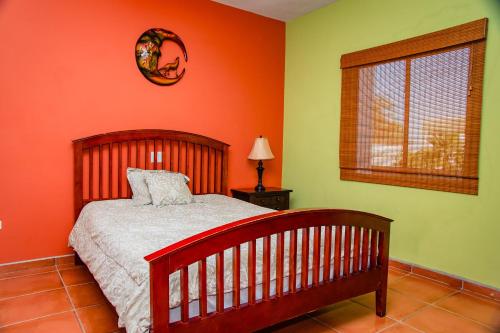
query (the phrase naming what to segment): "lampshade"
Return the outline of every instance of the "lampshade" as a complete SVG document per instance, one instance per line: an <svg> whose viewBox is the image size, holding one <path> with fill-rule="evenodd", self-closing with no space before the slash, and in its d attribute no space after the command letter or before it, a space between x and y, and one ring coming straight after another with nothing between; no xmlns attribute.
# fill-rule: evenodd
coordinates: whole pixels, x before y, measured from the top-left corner
<svg viewBox="0 0 500 333"><path fill-rule="evenodd" d="M248 159L253 160L267 160L274 159L274 156L270 148L267 138L262 137L258 137L257 139L256 137L254 144L250 153L248 157Z"/></svg>

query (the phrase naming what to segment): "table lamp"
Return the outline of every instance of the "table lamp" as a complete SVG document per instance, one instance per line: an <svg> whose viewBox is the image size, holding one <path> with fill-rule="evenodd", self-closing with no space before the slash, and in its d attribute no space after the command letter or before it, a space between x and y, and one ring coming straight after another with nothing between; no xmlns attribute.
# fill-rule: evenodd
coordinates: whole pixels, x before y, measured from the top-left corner
<svg viewBox="0 0 500 333"><path fill-rule="evenodd" d="M264 169L262 160L270 160L275 158L270 148L269 143L267 138L261 136L256 138L251 151L247 159L254 160L258 160L258 167L256 168L258 175L258 183L254 190L257 192L264 192L265 188L262 183L262 178Z"/></svg>

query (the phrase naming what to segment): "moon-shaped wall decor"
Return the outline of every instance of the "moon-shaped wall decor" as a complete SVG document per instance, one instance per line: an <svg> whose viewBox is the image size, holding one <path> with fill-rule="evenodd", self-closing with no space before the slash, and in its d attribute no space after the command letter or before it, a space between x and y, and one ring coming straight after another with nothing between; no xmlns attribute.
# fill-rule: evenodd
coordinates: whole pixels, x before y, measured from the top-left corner
<svg viewBox="0 0 500 333"><path fill-rule="evenodd" d="M187 63L188 58L185 46L179 36L172 32L159 28L155 28L144 32L139 38L136 44L135 50L137 66L143 75L150 81L159 85L172 85L178 82L185 75L185 67L180 74L178 73L179 61L179 57L176 58L174 62L166 64L160 68L158 68L158 61L162 55L160 49L164 41L171 41L178 45L182 51L185 60Z"/></svg>

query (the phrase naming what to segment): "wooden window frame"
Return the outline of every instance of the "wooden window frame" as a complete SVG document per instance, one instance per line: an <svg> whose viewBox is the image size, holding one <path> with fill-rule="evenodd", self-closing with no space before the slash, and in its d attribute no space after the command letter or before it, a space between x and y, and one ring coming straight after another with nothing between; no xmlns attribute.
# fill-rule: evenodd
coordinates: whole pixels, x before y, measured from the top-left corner
<svg viewBox="0 0 500 333"><path fill-rule="evenodd" d="M340 143L340 180L348 180L419 188L478 195L478 178L479 139L483 84L485 48L488 18L478 20L428 34L368 49L342 55L341 60L342 80ZM408 151L408 119L410 112L409 103L410 89L409 72L411 68L408 63L417 58L465 47L470 47L469 92L467 102L465 132L465 147L464 166L461 173L451 174L436 170L399 167L386 167L372 166L368 168L359 166L357 162L357 132L356 127L358 116L359 73L361 68L405 59L407 75L405 91L405 120L403 152ZM403 153L403 159L408 155Z"/></svg>

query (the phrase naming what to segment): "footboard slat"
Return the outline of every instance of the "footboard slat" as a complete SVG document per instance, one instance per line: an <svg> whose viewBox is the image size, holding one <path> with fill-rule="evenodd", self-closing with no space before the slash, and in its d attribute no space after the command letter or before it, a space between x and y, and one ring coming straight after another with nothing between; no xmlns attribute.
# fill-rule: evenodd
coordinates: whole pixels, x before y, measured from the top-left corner
<svg viewBox="0 0 500 333"><path fill-rule="evenodd" d="M216 290L217 288L216 295L216 311L219 312L223 312L224 310L224 252L222 251L216 254Z"/></svg>
<svg viewBox="0 0 500 333"><path fill-rule="evenodd" d="M377 247L377 238L378 234L377 231L372 229L371 231L370 250L370 269L372 269L376 267Z"/></svg>
<svg viewBox="0 0 500 333"><path fill-rule="evenodd" d="M359 227L355 227L354 230L354 236L353 257L353 273L357 273L359 271L360 255L360 248L361 232L361 228Z"/></svg>
<svg viewBox="0 0 500 333"><path fill-rule="evenodd" d="M343 273L343 277L346 278L350 276L350 267L351 247L351 226L345 226L344 228L345 232L344 237L344 252L343 256L344 260Z"/></svg>
<svg viewBox="0 0 500 333"><path fill-rule="evenodd" d="M340 265L341 255L341 241L342 227L336 225L335 230L335 243L334 264L334 279L339 279L340 277L340 271L341 263Z"/></svg>
<svg viewBox="0 0 500 333"><path fill-rule="evenodd" d="M369 229L365 228L363 228L362 237L363 237L362 244L362 251L361 270L365 272L367 271L368 263L368 259L369 233Z"/></svg>
<svg viewBox="0 0 500 333"><path fill-rule="evenodd" d="M320 263L320 259L321 231L321 227L316 227L314 228L313 245L313 278L313 285L318 287L319 283Z"/></svg>
<svg viewBox="0 0 500 333"><path fill-rule="evenodd" d="M325 282L330 280L330 275L331 269L330 271L331 259L331 242L332 230L331 226L325 226L324 250L323 265L323 281L326 281Z"/></svg>
<svg viewBox="0 0 500 333"><path fill-rule="evenodd" d="M289 257L289 290L292 294L296 292L296 286L297 256L297 231L295 230L291 230L290 233Z"/></svg>
<svg viewBox="0 0 500 333"><path fill-rule="evenodd" d="M207 284L206 263L206 259L204 258L198 262L199 290L199 313L201 317L203 317L207 316Z"/></svg>
<svg viewBox="0 0 500 333"><path fill-rule="evenodd" d="M308 287L308 283L309 251L309 228L302 228L302 241L301 264L301 289L305 289Z"/></svg>
<svg viewBox="0 0 500 333"><path fill-rule="evenodd" d="M181 321L183 322L187 322L189 318L189 282L188 267L186 266L180 270L180 278L181 282L180 286L181 292Z"/></svg>
<svg viewBox="0 0 500 333"><path fill-rule="evenodd" d="M268 300L270 296L270 266L271 244L271 240L269 236L263 238L263 269L262 273L263 297L264 300Z"/></svg>
<svg viewBox="0 0 500 333"><path fill-rule="evenodd" d="M379 232L378 235L378 249L377 262L377 266L381 266L382 264L382 255L384 251L384 234Z"/></svg>
<svg viewBox="0 0 500 333"><path fill-rule="evenodd" d="M367 213L335 210L277 212L233 222L181 241L146 257L151 266L151 298L152 330L157 333L191 333L236 331L251 332L314 310L331 303L375 291L376 297L376 313L380 316L385 315L388 267L390 220ZM169 323L170 308L169 275L180 271L180 320ZM189 266L198 263L199 289L199 315L189 316ZM215 311L208 313L208 280L212 291L212 275L207 281L207 270L215 272ZM225 273L232 274L232 307L225 307ZM247 279L241 277L241 256L246 259ZM241 288L248 288L248 302L241 305ZM224 262L226 251L232 251L231 263ZM288 251L285 247L286 237L290 240ZM284 278L289 282L288 290L285 290ZM275 284L276 292L272 294L271 289ZM211 266L215 255L215 269ZM331 266L333 257L333 280ZM301 266L298 273L297 260ZM228 273L223 269L228 264ZM335 237L331 234L335 226ZM302 233L298 240L298 229ZM296 275L300 274L299 282Z"/></svg>
<svg viewBox="0 0 500 333"><path fill-rule="evenodd" d="M233 247L233 307L238 308L240 307L240 260L241 256L240 251L240 245L236 245L238 246Z"/></svg>
<svg viewBox="0 0 500 333"><path fill-rule="evenodd" d="M282 232L277 234L276 259L276 295L280 298L283 294L283 288L284 266L284 233Z"/></svg>
<svg viewBox="0 0 500 333"><path fill-rule="evenodd" d="M251 240L253 241L248 242L248 295L248 304L254 304L256 299L256 240Z"/></svg>

